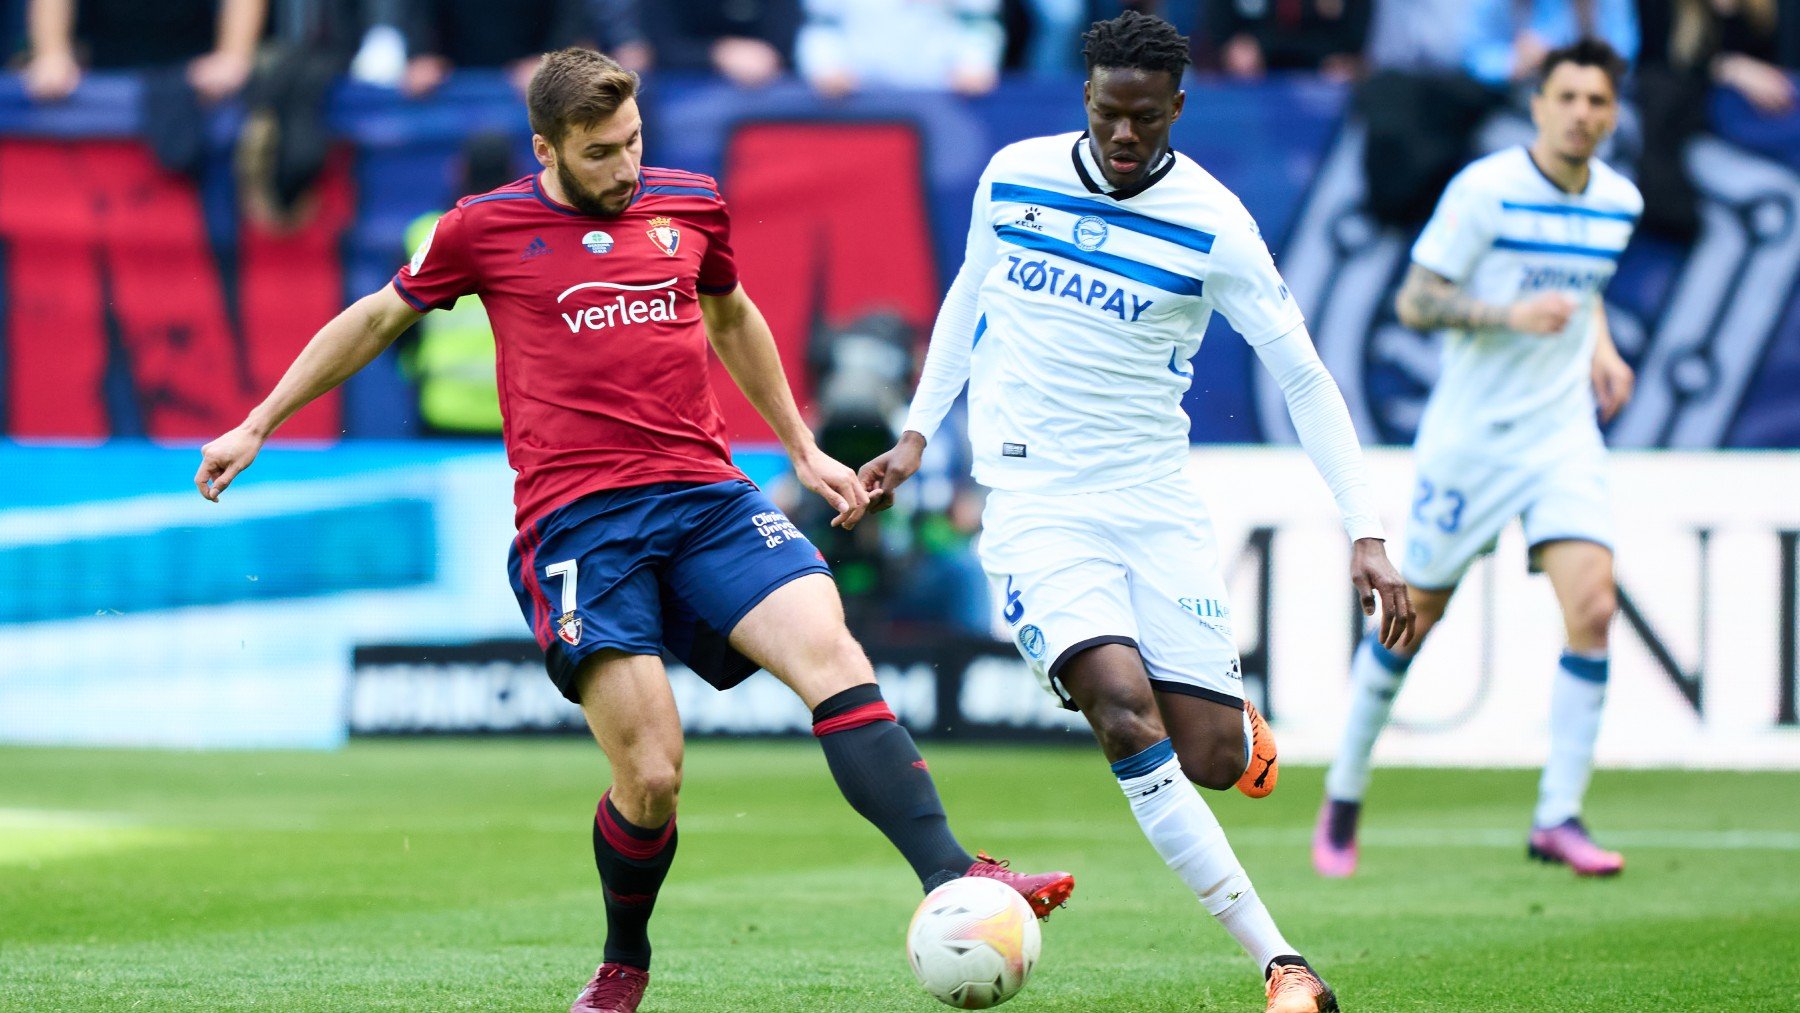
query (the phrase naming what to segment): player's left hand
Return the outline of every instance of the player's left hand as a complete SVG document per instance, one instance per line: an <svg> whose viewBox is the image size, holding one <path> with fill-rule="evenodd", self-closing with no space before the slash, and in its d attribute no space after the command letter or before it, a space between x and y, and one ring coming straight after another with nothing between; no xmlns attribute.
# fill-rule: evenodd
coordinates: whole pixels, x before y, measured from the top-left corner
<svg viewBox="0 0 1800 1013"><path fill-rule="evenodd" d="M792 461L797 479L808 489L822 497L838 512L831 522L832 526L852 530L867 510L869 499L868 494L851 469L823 452L816 446L810 446L804 452L794 455Z"/></svg>
<svg viewBox="0 0 1800 1013"><path fill-rule="evenodd" d="M1602 421L1609 422L1629 401L1633 395L1635 380L1634 370L1615 352L1604 349L1597 351L1592 366L1592 380L1597 403L1600 410Z"/></svg>
<svg viewBox="0 0 1800 1013"><path fill-rule="evenodd" d="M1390 650L1411 644L1415 613L1406 584L1387 557L1383 541L1375 538L1361 538L1354 543L1351 565L1351 580L1356 589L1365 616L1374 617L1379 597L1381 616L1378 634L1379 643Z"/></svg>

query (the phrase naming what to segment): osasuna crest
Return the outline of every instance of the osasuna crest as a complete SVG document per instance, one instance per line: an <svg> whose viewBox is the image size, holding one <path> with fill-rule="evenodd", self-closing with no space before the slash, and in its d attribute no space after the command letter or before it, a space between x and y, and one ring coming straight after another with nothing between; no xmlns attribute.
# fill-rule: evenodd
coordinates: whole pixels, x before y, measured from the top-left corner
<svg viewBox="0 0 1800 1013"><path fill-rule="evenodd" d="M680 230L673 226L672 219L664 216L650 219L647 235L657 247L670 256L674 256L677 252L680 240Z"/></svg>
<svg viewBox="0 0 1800 1013"><path fill-rule="evenodd" d="M557 633L562 640L571 646L578 646L582 633L582 619L574 612L567 612L561 616L557 623Z"/></svg>

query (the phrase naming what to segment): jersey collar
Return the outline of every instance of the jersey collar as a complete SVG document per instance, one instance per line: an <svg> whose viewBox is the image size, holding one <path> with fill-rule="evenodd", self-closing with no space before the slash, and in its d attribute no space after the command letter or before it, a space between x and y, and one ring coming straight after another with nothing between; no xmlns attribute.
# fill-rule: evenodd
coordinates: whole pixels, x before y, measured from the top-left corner
<svg viewBox="0 0 1800 1013"><path fill-rule="evenodd" d="M1142 193L1168 175L1177 163L1173 149L1165 152L1161 162L1140 182L1128 187L1113 189L1107 182L1092 154L1089 134L1085 130L1076 140L1071 152L1075 170L1087 190L1092 193L1105 195L1120 201L1130 198Z"/></svg>
<svg viewBox="0 0 1800 1013"><path fill-rule="evenodd" d="M1582 189L1578 191L1570 191L1565 189L1547 174L1532 155L1529 145L1522 145L1521 150L1526 160L1542 179L1558 194L1565 197L1576 197L1585 196L1592 187L1595 175L1592 164L1593 159L1590 159L1588 177Z"/></svg>

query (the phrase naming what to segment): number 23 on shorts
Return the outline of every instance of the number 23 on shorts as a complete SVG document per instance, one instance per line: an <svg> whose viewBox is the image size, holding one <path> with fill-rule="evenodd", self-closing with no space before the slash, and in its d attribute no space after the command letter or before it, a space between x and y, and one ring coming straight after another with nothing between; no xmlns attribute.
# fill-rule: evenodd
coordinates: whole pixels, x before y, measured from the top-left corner
<svg viewBox="0 0 1800 1013"><path fill-rule="evenodd" d="M1466 501L1462 492L1451 489L1436 490L1430 480L1420 479L1413 504L1412 516L1418 522L1435 526L1444 533L1456 533Z"/></svg>

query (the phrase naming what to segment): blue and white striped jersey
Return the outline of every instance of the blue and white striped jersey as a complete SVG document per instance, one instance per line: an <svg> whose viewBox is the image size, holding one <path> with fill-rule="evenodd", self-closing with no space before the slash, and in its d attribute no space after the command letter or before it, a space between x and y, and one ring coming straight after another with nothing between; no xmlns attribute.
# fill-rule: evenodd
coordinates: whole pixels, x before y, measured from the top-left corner
<svg viewBox="0 0 1800 1013"><path fill-rule="evenodd" d="M1642 212L1643 200L1634 184L1596 158L1591 160L1588 186L1578 195L1564 192L1540 171L1524 147L1505 149L1470 164L1453 179L1412 251L1413 262L1454 282L1480 301L1502 306L1552 291L1564 292L1578 303L1568 325L1560 334L1541 336L1498 330L1445 332L1442 373L1432 392L1418 435L1419 448L1484 445L1506 454L1572 430L1588 440L1597 431L1591 379L1595 312Z"/></svg>
<svg viewBox="0 0 1800 1013"><path fill-rule="evenodd" d="M948 295L906 427L930 438L967 377L970 394L970 432L976 480L989 488L1073 493L1118 489L1179 472L1189 458L1189 421L1180 403L1192 380L1191 360L1215 309L1254 346L1281 337L1304 323L1253 220L1236 197L1191 159L1176 153L1142 185L1110 193L1079 151L1086 135L1072 133L1015 142L993 156L978 185L963 266Z"/></svg>

